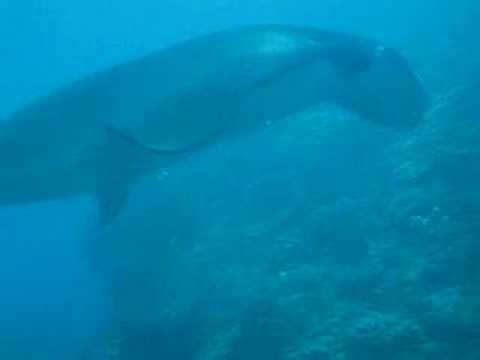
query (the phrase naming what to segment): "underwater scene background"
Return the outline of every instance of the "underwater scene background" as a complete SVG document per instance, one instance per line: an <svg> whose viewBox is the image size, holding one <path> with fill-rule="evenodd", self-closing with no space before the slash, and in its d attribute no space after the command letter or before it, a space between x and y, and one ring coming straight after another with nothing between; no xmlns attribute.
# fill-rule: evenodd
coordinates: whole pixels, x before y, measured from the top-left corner
<svg viewBox="0 0 480 360"><path fill-rule="evenodd" d="M480 189L480 103L480 48L478 44L480 3L472 0L370 1L211 0L117 1L4 0L0 2L0 117L5 117L37 97L89 73L123 62L189 37L234 26L261 23L283 23L314 26L372 37L399 50L409 61L430 93L431 107L423 123L412 131L397 131L370 123L334 106L310 109L243 139L223 143L143 180L133 191L125 208L112 226L99 233L95 230L96 208L94 200L84 197L0 209L0 359L165 359L178 360L203 359L341 360L384 359L480 359ZM119 275L113 293L110 286L112 270L134 263Z"/></svg>

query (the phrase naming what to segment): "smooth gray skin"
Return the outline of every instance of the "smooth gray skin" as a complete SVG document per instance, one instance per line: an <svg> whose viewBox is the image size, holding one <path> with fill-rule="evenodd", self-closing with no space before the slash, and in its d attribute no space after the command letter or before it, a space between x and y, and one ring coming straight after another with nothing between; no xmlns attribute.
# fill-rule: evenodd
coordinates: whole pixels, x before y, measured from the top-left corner
<svg viewBox="0 0 480 360"><path fill-rule="evenodd" d="M160 167L165 167L204 147L248 133L264 125L323 102L334 102L368 119L402 128L409 128L421 121L427 105L425 91L404 59L394 50L384 48L371 40L310 28L276 25L264 25L239 28L215 33L193 39L144 57L89 76L31 104L13 115L0 130L0 204L5 205L34 202L83 194L92 194L98 197L101 207L101 223L108 223L116 214L133 184L143 175Z"/></svg>

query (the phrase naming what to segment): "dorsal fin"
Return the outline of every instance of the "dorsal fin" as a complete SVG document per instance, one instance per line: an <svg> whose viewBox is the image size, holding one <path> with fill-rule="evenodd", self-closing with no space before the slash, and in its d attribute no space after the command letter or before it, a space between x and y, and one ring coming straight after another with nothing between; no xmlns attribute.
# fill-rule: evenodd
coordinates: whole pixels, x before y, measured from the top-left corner
<svg viewBox="0 0 480 360"><path fill-rule="evenodd" d="M213 142L212 140L216 138L223 133L224 129L222 127L212 134L209 138L202 139L196 143L188 144L182 147L176 148L163 147L144 143L133 136L131 136L120 130L116 129L112 127L107 127L107 129L110 134L119 138L125 142L144 150L155 154L164 155L183 155L191 153Z"/></svg>
<svg viewBox="0 0 480 360"><path fill-rule="evenodd" d="M109 226L117 216L126 202L131 191L131 187L135 184L132 182L125 182L120 187L113 184L104 184L98 188L97 193L98 209L98 224L100 228L103 228Z"/></svg>
<svg viewBox="0 0 480 360"><path fill-rule="evenodd" d="M97 170L100 173L98 177L99 181L96 185L96 196L98 201L99 215L98 225L102 228L110 225L117 216L126 202L132 189L144 172L136 170L134 165L132 169L128 164L117 167L116 166L108 167L108 160L105 167ZM168 163L176 157L183 157L194 152L198 149L207 145L211 140L210 138L204 139L200 142L176 149L168 148L163 148L143 143L134 137L112 127L107 127L106 130L109 145L106 147L107 151L130 153L146 152L150 155L162 159L162 154ZM222 132L220 129L217 133L212 134L214 137ZM135 161L136 157L127 161ZM103 157L109 158L109 153ZM115 158L119 158L118 153Z"/></svg>
<svg viewBox="0 0 480 360"><path fill-rule="evenodd" d="M98 224L101 229L110 225L117 216L126 202L132 189L143 174L141 164L137 164L139 168L131 165L141 157L145 157L145 150L150 155L153 151L118 131L108 128L106 130L107 144L99 154L100 162L104 165L97 168L96 196L98 203Z"/></svg>
<svg viewBox="0 0 480 360"><path fill-rule="evenodd" d="M155 146L143 143L139 140L134 137L129 135L124 132L113 127L107 127L107 131L112 135L117 137L123 141L137 147L150 152L161 154L179 154L189 152L188 148L176 149L166 148L162 148L158 146Z"/></svg>

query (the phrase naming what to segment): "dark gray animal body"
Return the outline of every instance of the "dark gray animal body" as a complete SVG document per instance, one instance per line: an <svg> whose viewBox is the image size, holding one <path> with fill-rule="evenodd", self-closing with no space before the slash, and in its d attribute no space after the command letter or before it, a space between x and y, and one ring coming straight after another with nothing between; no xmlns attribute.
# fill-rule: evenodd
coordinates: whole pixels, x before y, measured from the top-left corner
<svg viewBox="0 0 480 360"><path fill-rule="evenodd" d="M215 33L190 40L141 58L92 75L39 100L12 115L0 130L0 204L7 205L40 201L82 194L93 194L99 198L103 222L107 222L115 215L132 185L144 174L160 167L165 167L191 153L212 144L248 133L264 125L323 102L333 102L371 120L403 128L414 126L422 117L426 108L426 95L420 83L404 59L394 50L384 48L374 41L343 34L293 26L267 25L239 28Z"/></svg>

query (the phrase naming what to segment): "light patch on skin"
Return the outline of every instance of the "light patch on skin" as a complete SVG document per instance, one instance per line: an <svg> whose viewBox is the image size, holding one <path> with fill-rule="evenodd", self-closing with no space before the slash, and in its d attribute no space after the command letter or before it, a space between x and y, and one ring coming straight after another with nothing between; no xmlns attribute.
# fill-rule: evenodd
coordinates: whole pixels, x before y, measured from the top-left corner
<svg viewBox="0 0 480 360"><path fill-rule="evenodd" d="M379 56L384 52L386 48L385 47L380 45L381 46L377 46L375 49L375 56Z"/></svg>
<svg viewBox="0 0 480 360"><path fill-rule="evenodd" d="M298 39L283 34L271 32L272 33L267 34L267 41L263 40L257 49L256 49L258 53L266 55L272 55L292 52L299 47ZM312 41L308 41L309 46L315 43Z"/></svg>
<svg viewBox="0 0 480 360"><path fill-rule="evenodd" d="M169 175L169 172L167 170L164 170L160 171L160 172L156 174L156 177L155 175L157 181L162 181L166 179Z"/></svg>

